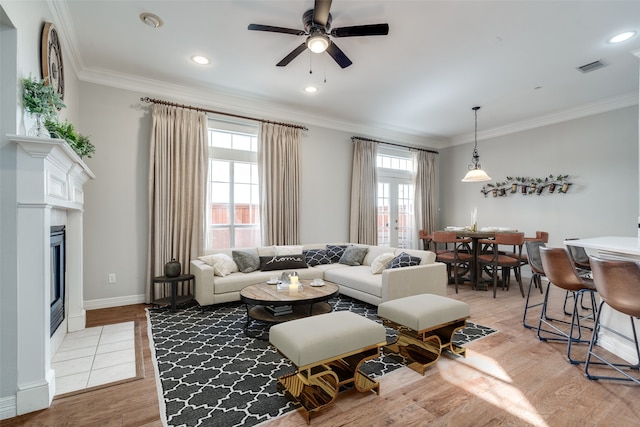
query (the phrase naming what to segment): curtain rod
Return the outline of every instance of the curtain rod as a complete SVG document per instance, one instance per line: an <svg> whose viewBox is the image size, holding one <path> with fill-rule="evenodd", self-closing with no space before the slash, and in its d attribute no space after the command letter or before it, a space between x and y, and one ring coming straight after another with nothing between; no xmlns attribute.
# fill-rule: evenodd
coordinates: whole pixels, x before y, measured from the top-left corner
<svg viewBox="0 0 640 427"><path fill-rule="evenodd" d="M165 105L205 112L233 117L238 118L251 120L260 122L265 123L270 123L303 130L308 132L308 128L298 125L261 119L240 115L198 107L188 105L180 104L162 100L144 97L139 99L144 102Z"/></svg>
<svg viewBox="0 0 640 427"><path fill-rule="evenodd" d="M352 142L354 139L358 139L366 141L379 143L387 145L395 146L409 149L410 150L423 151L436 154L439 154L439 152L432 150L414 147L393 143L367 138L355 136L351 136Z"/></svg>

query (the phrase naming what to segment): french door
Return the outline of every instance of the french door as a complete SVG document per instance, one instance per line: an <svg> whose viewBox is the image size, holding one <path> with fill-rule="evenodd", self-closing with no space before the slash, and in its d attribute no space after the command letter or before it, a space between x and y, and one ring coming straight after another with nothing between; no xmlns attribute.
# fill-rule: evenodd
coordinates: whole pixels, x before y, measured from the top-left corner
<svg viewBox="0 0 640 427"><path fill-rule="evenodd" d="M415 248L417 236L414 223L414 189L409 180L398 178L379 176L378 179L378 245L402 248Z"/></svg>

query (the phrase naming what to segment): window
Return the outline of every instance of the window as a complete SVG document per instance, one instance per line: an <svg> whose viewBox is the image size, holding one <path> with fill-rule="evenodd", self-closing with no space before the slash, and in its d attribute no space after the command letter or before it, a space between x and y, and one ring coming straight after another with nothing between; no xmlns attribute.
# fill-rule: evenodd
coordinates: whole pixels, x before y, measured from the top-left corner
<svg viewBox="0 0 640 427"><path fill-rule="evenodd" d="M413 248L417 244L414 220L414 187L412 182L413 162L411 155L407 150L400 150L380 147L377 157L378 183L378 199L377 203L378 215L378 245L402 248Z"/></svg>
<svg viewBox="0 0 640 427"><path fill-rule="evenodd" d="M256 247L261 245L259 198L259 180L257 162L257 127L214 121L210 121L208 134L209 144L209 165L206 212L207 226L205 244L206 250L226 248Z"/></svg>

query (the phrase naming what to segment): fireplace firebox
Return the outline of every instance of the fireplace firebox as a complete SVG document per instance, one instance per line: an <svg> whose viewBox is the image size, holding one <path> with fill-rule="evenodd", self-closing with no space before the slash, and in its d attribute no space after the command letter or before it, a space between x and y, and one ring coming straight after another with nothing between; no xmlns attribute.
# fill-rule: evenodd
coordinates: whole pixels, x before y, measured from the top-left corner
<svg viewBox="0 0 640 427"><path fill-rule="evenodd" d="M50 235L51 257L51 263L50 297L51 305L50 336L52 336L57 329L62 323L65 317L65 257L65 226L52 226Z"/></svg>

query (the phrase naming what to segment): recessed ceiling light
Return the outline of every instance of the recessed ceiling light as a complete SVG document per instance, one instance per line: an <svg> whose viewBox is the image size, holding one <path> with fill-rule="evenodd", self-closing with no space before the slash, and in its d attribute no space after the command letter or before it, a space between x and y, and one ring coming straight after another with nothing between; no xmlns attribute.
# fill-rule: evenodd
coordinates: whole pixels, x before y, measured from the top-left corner
<svg viewBox="0 0 640 427"><path fill-rule="evenodd" d="M304 88L304 91L307 93L316 93L318 91L317 87L313 86L308 86Z"/></svg>
<svg viewBox="0 0 640 427"><path fill-rule="evenodd" d="M608 40L609 43L619 43L627 40L635 36L637 32L633 31L628 31L630 32L625 32L617 35L613 37Z"/></svg>
<svg viewBox="0 0 640 427"><path fill-rule="evenodd" d="M156 15L151 13L141 13L139 16L142 22L147 25L154 28L157 28L163 25L163 20Z"/></svg>
<svg viewBox="0 0 640 427"><path fill-rule="evenodd" d="M210 63L210 60L207 58L203 56L196 55L191 58L193 62L194 62L201 65L206 65Z"/></svg>

